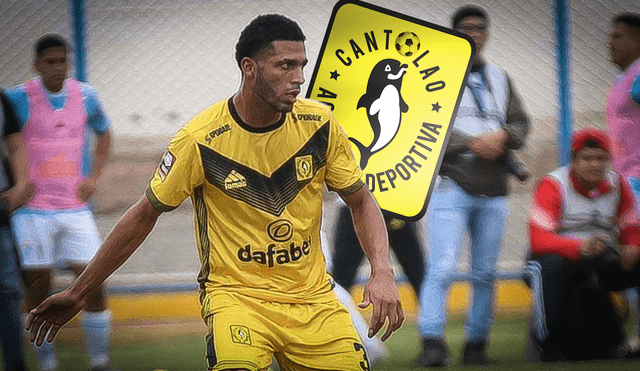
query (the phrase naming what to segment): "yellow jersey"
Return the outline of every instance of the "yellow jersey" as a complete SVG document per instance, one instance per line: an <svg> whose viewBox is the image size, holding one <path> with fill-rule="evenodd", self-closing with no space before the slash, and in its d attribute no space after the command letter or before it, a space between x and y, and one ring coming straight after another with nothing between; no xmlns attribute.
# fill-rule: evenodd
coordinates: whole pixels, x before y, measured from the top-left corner
<svg viewBox="0 0 640 371"><path fill-rule="evenodd" d="M204 298L218 292L235 292L262 300L287 303L306 303L323 302L332 298L332 286L320 244L320 233L324 184L330 189L346 194L354 192L364 185L361 178L362 173L356 162L346 135L327 106L315 101L299 98L292 108L279 122L264 128L252 128L242 121L230 98L217 102L193 118L173 137L151 181L146 194L154 206L163 211L173 210L190 196L194 209L197 241L201 264L198 277L203 316L209 315L209 305Z"/></svg>

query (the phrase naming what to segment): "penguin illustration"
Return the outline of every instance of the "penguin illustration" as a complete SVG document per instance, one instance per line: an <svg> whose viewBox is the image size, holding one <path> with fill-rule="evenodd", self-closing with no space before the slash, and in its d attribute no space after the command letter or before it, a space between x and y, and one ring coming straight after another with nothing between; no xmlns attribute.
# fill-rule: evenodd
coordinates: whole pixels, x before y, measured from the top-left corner
<svg viewBox="0 0 640 371"><path fill-rule="evenodd" d="M408 111L408 106L402 97L400 92L403 77L408 66L393 59L386 59L377 63L370 75L365 93L358 102L357 108L365 107L369 121L374 134L371 144L367 147L354 138L349 138L357 147L361 155L360 164L361 170L366 167L369 159L373 154L381 150L391 142L397 133L401 122L401 114Z"/></svg>

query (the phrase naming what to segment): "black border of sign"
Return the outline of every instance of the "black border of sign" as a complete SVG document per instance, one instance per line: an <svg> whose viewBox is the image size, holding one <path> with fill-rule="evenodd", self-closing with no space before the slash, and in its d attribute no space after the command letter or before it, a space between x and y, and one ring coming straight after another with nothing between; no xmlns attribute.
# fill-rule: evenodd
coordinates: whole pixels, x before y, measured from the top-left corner
<svg viewBox="0 0 640 371"><path fill-rule="evenodd" d="M340 0L334 7L331 16L316 63L305 97L313 100L310 96L313 90L317 74L321 64L337 12L343 6L347 4L352 4L388 15L427 27L465 39L469 42L472 50L465 74L461 85L460 90L446 134L443 145L443 150L441 150L423 207L415 216L409 217L384 209L383 210L395 218L410 222L414 222L420 220L426 212L444 154L457 113L459 106L466 84L476 52L476 46L472 38L463 33L413 17L371 4L356 0Z"/></svg>

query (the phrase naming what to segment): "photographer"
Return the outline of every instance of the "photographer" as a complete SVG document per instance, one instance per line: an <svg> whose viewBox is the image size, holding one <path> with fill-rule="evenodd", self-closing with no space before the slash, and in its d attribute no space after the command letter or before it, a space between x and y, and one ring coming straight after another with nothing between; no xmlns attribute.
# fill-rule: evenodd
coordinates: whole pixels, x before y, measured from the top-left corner
<svg viewBox="0 0 640 371"><path fill-rule="evenodd" d="M0 323L0 340L4 362L4 370L11 371L26 370L23 345L19 306L22 292L21 283L15 247L9 225L10 213L26 201L30 192L27 176L27 163L24 145L14 111L3 91L0 91L0 132L2 132L2 138L0 147L4 147L8 153L8 159L3 155L0 164L0 312L2 316Z"/></svg>
<svg viewBox="0 0 640 371"><path fill-rule="evenodd" d="M609 292L640 284L640 270L636 264L640 255L640 221L631 189L624 177L609 169L611 144L606 133L592 129L584 129L575 133L572 139L572 157L570 166L561 167L540 179L536 187L529 223L531 243L531 255L529 265L541 279L541 290L534 289L537 304L534 311L532 332L539 360L546 361L618 358L618 349L624 338L620 318L610 300Z"/></svg>

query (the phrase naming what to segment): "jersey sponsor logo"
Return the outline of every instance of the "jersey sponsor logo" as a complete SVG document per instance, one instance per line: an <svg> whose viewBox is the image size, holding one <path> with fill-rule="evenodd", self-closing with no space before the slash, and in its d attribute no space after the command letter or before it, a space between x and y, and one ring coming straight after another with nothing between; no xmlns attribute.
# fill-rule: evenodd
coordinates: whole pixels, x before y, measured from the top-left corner
<svg viewBox="0 0 640 371"><path fill-rule="evenodd" d="M237 255L240 261L247 263L253 261L260 264L268 266L270 268L274 267L276 264L281 265L287 264L298 261L303 257L310 255L311 245L311 235L300 243L293 241L286 246L271 244L268 245L266 251L260 251L253 249L251 245L248 244L238 250Z"/></svg>
<svg viewBox="0 0 640 371"><path fill-rule="evenodd" d="M247 186L246 178L236 171L234 170L233 169L225 179L224 181L224 185L226 190L233 189L241 188Z"/></svg>
<svg viewBox="0 0 640 371"><path fill-rule="evenodd" d="M291 222L287 220L283 219L279 219L269 224L267 228L267 232L270 238L275 241L280 242L285 242L291 239L293 235L293 226Z"/></svg>
<svg viewBox="0 0 640 371"><path fill-rule="evenodd" d="M198 144L200 151L206 181L222 191L228 196L274 216L280 216L286 208L308 184L312 182L315 176L326 164L326 158L329 136L329 123L327 122L318 129L297 152L293 153L280 167L267 176L232 159L203 144ZM302 181L298 179L297 167L295 159L304 157L309 156L312 165L309 169L308 178ZM246 182L246 187L226 188L227 175L234 171L242 174Z"/></svg>
<svg viewBox="0 0 640 371"><path fill-rule="evenodd" d="M381 208L406 221L416 221L424 215L463 93L475 52L475 46L469 36L431 23L357 0L341 0L335 5L306 97L318 100L330 106L336 119L341 123L351 143L351 148L363 171L362 181L366 182Z"/></svg>
<svg viewBox="0 0 640 371"><path fill-rule="evenodd" d="M246 326L240 325L230 325L231 334L231 338L234 343L249 345L252 345L250 329Z"/></svg>
<svg viewBox="0 0 640 371"><path fill-rule="evenodd" d="M173 166L176 160L176 157L170 151L166 151L164 155L163 156L162 160L158 167L158 173L162 182L165 180Z"/></svg>
<svg viewBox="0 0 640 371"><path fill-rule="evenodd" d="M205 138L205 142L208 144L215 138L231 130L231 125L227 123L219 127L218 127L207 134Z"/></svg>
<svg viewBox="0 0 640 371"><path fill-rule="evenodd" d="M298 181L302 181L313 178L313 163L311 154L305 156L295 157L296 173L296 177Z"/></svg>
<svg viewBox="0 0 640 371"><path fill-rule="evenodd" d="M319 114L297 114L297 119L300 121L311 121L322 122L322 116Z"/></svg>

